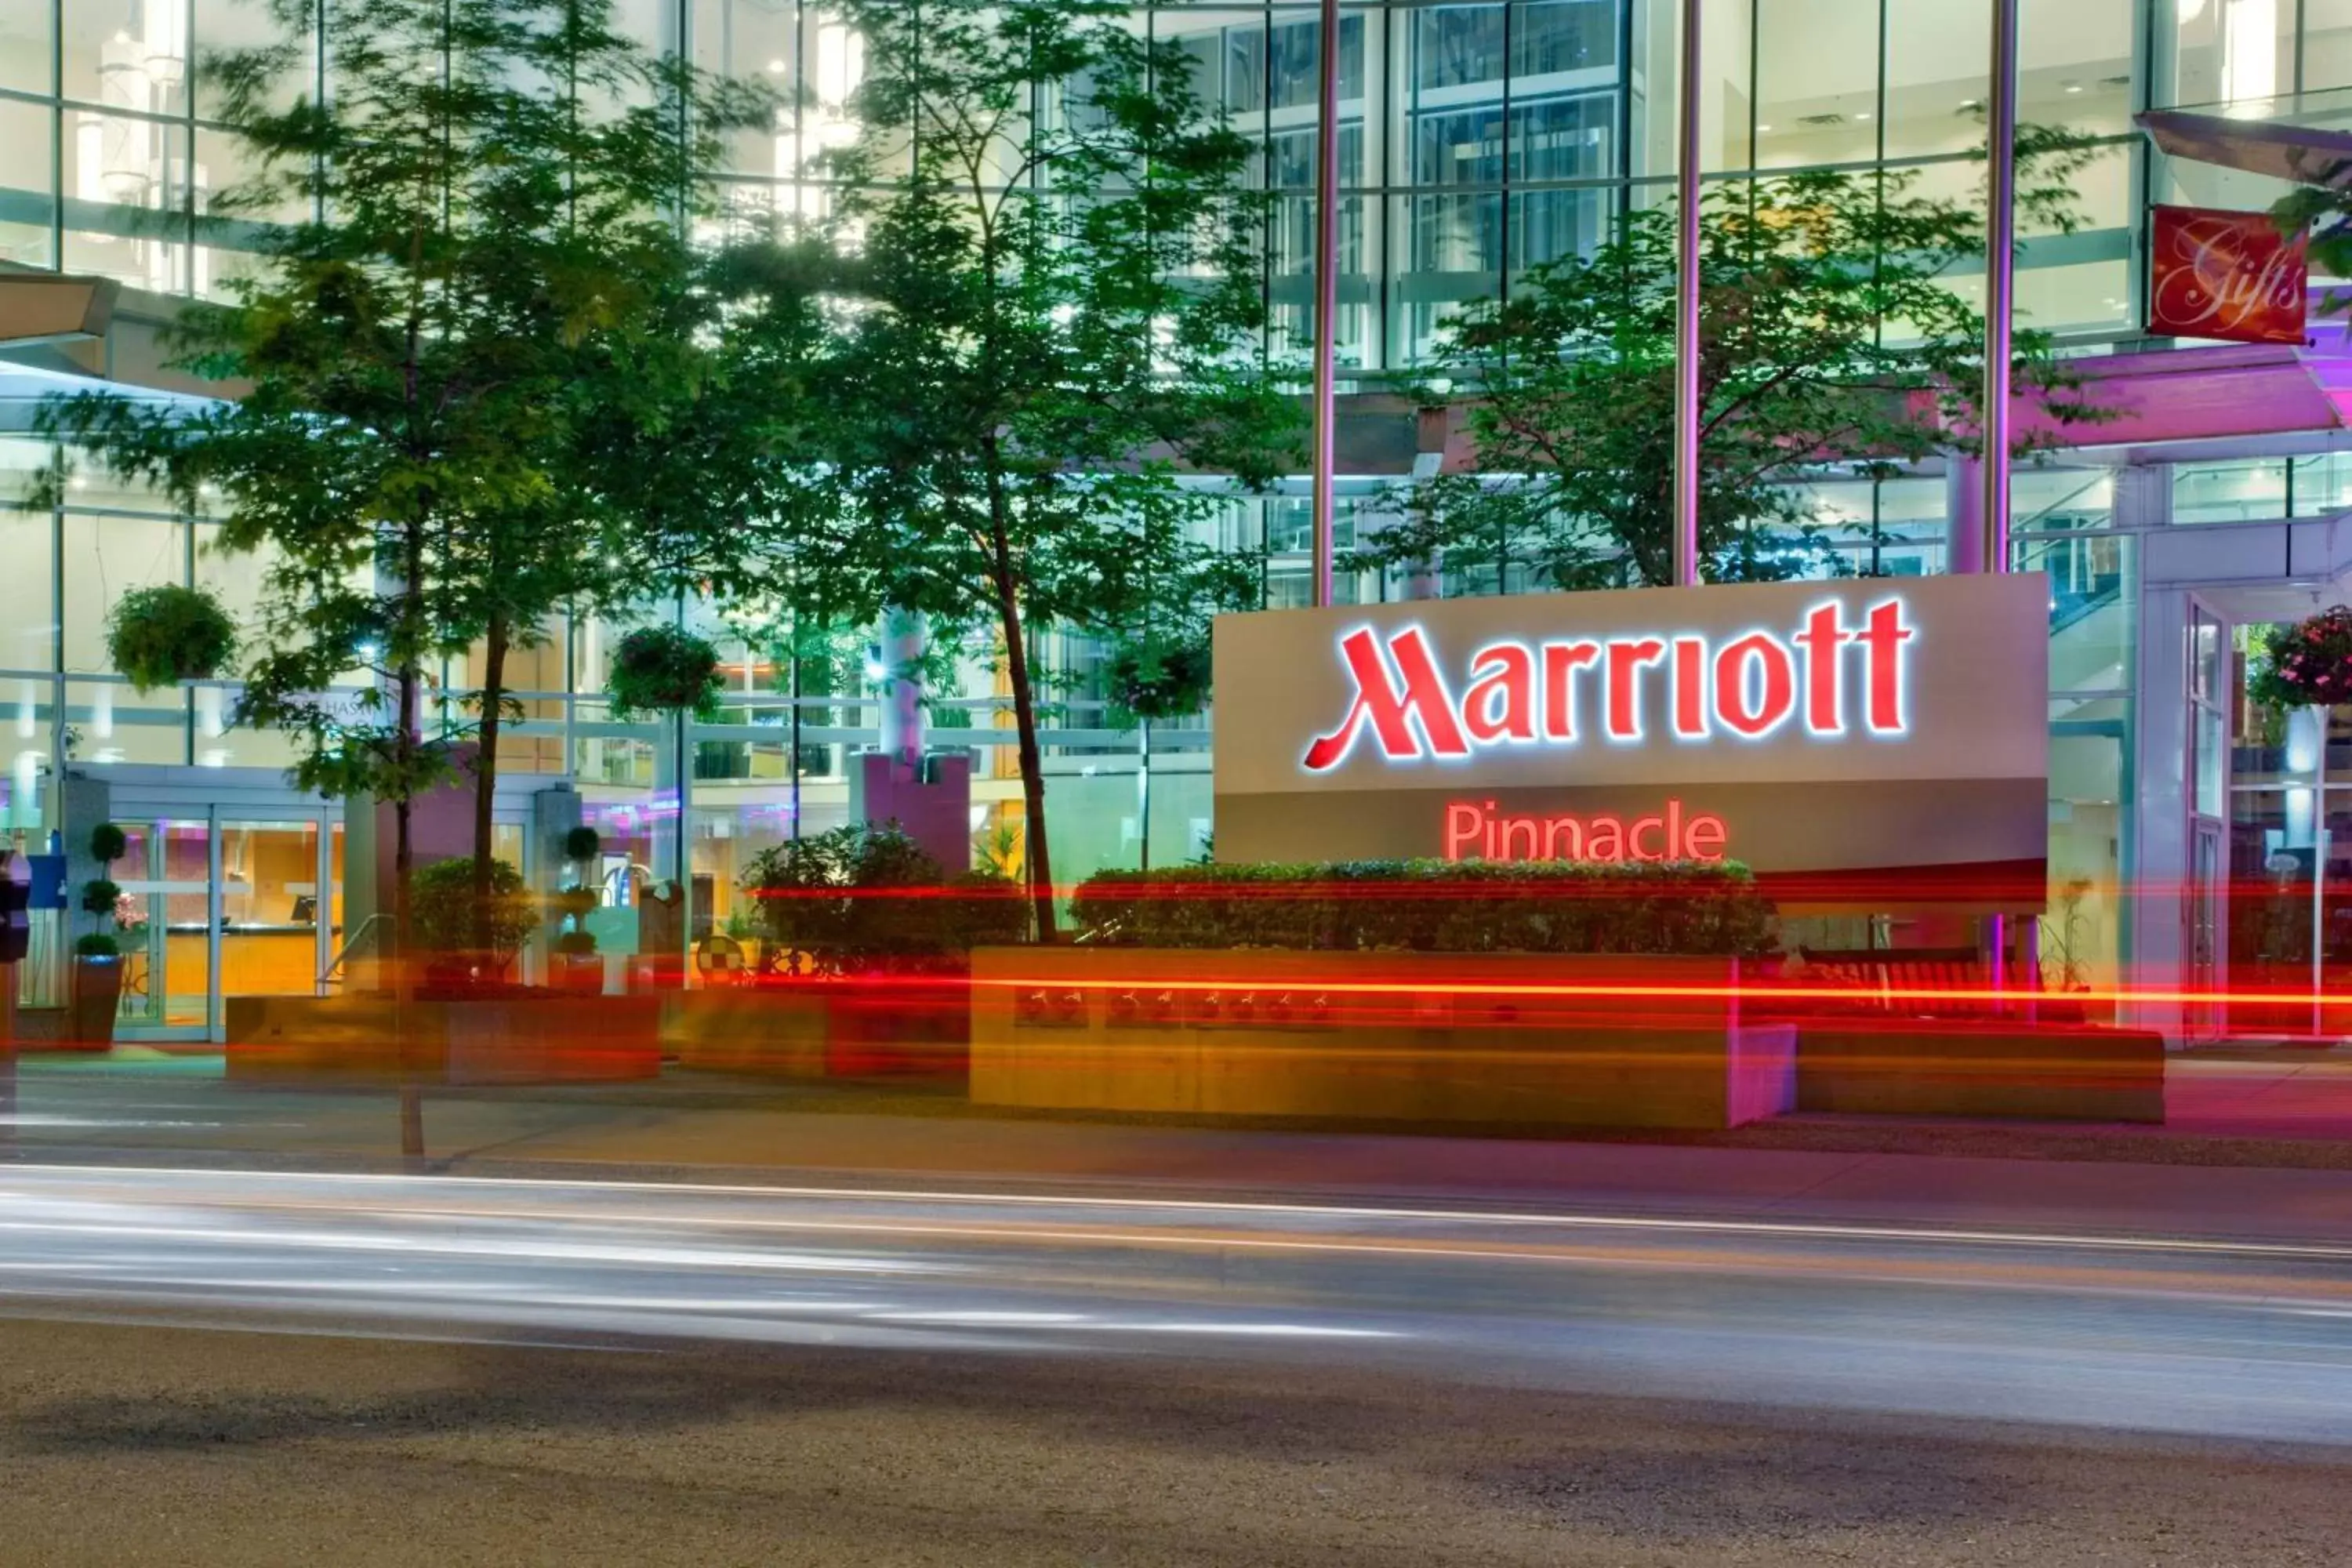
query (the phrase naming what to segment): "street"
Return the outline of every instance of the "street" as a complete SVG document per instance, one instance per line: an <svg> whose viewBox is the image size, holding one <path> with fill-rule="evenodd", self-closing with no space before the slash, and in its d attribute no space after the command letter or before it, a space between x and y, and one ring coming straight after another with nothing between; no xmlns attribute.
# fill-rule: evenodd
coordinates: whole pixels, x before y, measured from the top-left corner
<svg viewBox="0 0 2352 1568"><path fill-rule="evenodd" d="M1580 1212L928 1192L20 1166L0 1172L0 1397L6 1401L0 1523L11 1563L2339 1563L2345 1453L2352 1415L2352 1249L2324 1237L2265 1242Z"/></svg>

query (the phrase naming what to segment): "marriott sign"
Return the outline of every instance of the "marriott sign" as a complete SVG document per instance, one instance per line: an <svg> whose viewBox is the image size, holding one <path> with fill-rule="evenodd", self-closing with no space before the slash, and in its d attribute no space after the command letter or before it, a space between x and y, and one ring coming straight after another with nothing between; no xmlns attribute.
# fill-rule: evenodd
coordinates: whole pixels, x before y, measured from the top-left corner
<svg viewBox="0 0 2352 1568"><path fill-rule="evenodd" d="M1277 860L1391 858L1747 860L1760 872L2020 866L2042 858L2046 839L2048 587L2038 574L1762 584L1454 600L1224 616L1215 629L1215 844L1220 859Z"/></svg>

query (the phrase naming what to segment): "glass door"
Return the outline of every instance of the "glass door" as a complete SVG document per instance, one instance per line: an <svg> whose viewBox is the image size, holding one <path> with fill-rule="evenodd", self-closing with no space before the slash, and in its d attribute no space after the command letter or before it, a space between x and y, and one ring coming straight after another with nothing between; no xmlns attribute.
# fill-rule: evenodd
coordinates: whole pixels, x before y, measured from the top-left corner
<svg viewBox="0 0 2352 1568"><path fill-rule="evenodd" d="M231 997L318 994L340 892L340 838L320 817L263 820L222 816L218 821L219 875L215 887L219 963L214 1019L224 1018L223 1002Z"/></svg>
<svg viewBox="0 0 2352 1568"><path fill-rule="evenodd" d="M266 817L203 807L179 816L155 811L118 815L130 846L115 874L124 892L114 924L124 955L123 993L116 1034L126 1041L218 1041L225 1037L225 1002L233 996L314 995L341 927L342 839L341 824L329 813L280 812Z"/></svg>
<svg viewBox="0 0 2352 1568"><path fill-rule="evenodd" d="M123 955L122 991L116 1034L125 1039L204 1039L210 1029L215 967L211 933L214 837L208 813L121 821L128 847L115 871L122 894L114 915L115 934ZM90 919L77 910L69 912L78 922Z"/></svg>

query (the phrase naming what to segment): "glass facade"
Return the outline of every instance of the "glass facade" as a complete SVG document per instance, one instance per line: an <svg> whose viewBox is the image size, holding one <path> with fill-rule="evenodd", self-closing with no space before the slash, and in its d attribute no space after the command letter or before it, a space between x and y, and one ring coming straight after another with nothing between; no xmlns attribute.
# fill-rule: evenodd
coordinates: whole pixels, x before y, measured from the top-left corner
<svg viewBox="0 0 2352 1568"><path fill-rule="evenodd" d="M1511 0L1488 5L1345 5L1341 23L1339 343L1344 375L1364 391L1411 375L1462 300L1506 293L1525 268L1592 246L1618 214L1669 194L1676 119L1677 0ZM210 197L241 174L188 64L208 47L261 41L270 24L248 0L0 0L0 265L97 273L161 295L208 296L248 263L250 230L210 216ZM2187 106L2252 118L2330 119L2352 110L2352 0L2081 0L2023 8L2022 116L2103 139L2105 148L2078 183L2080 229L2026 237L2018 294L2024 319L2093 353L2136 341L2144 213L2152 200L2254 206L2276 193L2263 181L2152 153L2130 126L2141 108ZM709 883L696 920L738 918L734 877L762 846L846 820L848 756L876 738L877 700L858 632L824 658L789 657L780 638L691 603L668 610L723 642L730 692L719 721L687 732L614 720L600 694L614 628L587 616L554 624L510 672L525 713L504 753L509 771L575 780L615 862L670 871L683 834L688 871ZM2014 497L2018 566L2051 575L2053 900L2042 962L2069 982L2111 979L2126 940L2118 889L2129 866L2139 545L2152 528L2318 515L2352 506L2352 458L2324 454L2178 464L2160 506L2125 502L2113 468L2074 458L2020 469ZM233 727L228 687L138 696L105 666L101 625L113 598L142 583L194 581L248 610L259 567L211 551L208 527L88 477L57 510L32 513L13 501L43 449L0 434L0 714L11 826L37 823L36 782L60 752L85 763L278 768L285 742ZM1885 167L1912 173L1921 191L1966 197L1981 174L1987 0L1710 0L1706 20L1702 163L1715 180L1808 167ZM856 135L846 106L863 71L859 41L824 6L794 0L626 0L620 12L636 36L716 71L772 81L787 103L772 127L730 139L728 200L745 213L821 214L830 199L821 156ZM1252 173L1274 202L1265 280L1273 352L1304 353L1310 327L1318 19L1312 4L1139 5L1132 25L1179 43L1205 90L1258 145ZM1206 716L1138 730L1110 728L1092 647L1046 631L1035 653L1066 684L1047 742L1057 876L1197 855L1211 833ZM1895 577L1945 570L1949 481L1933 470L1874 479L1823 472L1803 485L1840 569ZM929 707L933 742L974 750L976 856L1017 864L1022 827L1008 699L979 644ZM1216 526L1225 543L1265 550L1265 605L1302 605L1309 596L1305 479L1269 498L1231 500ZM1338 543L1378 524L1389 476L1340 476ZM1519 592L1528 584L1507 565L1445 582L1448 593ZM1339 584L1343 601L1400 596L1407 585L1370 573ZM332 62L313 50L285 90L312 90ZM454 703L471 679L464 658L439 673Z"/></svg>

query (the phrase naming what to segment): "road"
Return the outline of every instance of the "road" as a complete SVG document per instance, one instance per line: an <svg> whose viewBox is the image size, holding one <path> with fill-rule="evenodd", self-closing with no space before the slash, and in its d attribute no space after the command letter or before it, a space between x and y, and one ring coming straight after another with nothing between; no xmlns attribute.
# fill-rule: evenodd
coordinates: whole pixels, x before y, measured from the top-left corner
<svg viewBox="0 0 2352 1568"><path fill-rule="evenodd" d="M328 1539L347 1563L2341 1563L2352 1418L2352 1247L2335 1244L1422 1206L22 1166L0 1169L0 1537L7 1562L311 1562Z"/></svg>

